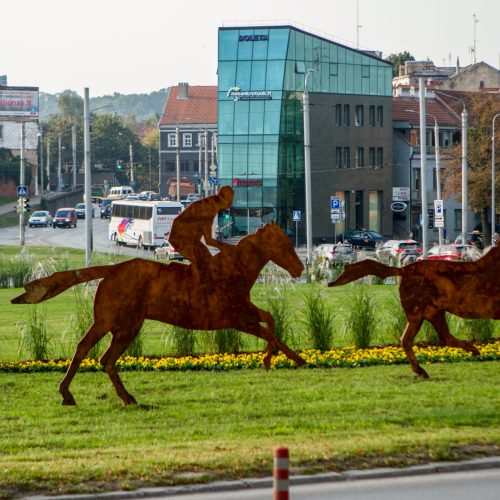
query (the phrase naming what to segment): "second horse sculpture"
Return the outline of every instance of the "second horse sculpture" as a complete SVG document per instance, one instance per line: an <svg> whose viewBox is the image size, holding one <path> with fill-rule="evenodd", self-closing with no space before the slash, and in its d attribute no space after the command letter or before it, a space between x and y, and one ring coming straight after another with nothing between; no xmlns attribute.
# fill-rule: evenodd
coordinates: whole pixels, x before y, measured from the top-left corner
<svg viewBox="0 0 500 500"><path fill-rule="evenodd" d="M391 276L401 276L399 291L401 302L408 321L401 338L402 345L414 371L418 375L428 379L428 373L419 365L412 347L415 338L424 320L429 321L436 331L441 344L464 349L476 355L480 354L477 348L465 341L458 339L452 335L446 321L445 312L449 312L457 316L468 319L488 318L500 320L500 242L476 262L420 261L401 268L390 267L376 261L368 259L346 266L344 272L328 286L336 286L346 284L367 275L374 275L384 279Z"/></svg>
<svg viewBox="0 0 500 500"><path fill-rule="evenodd" d="M232 328L257 336L267 342L267 354L264 360L265 367L269 370L272 354L279 349L300 366L306 362L276 337L272 315L251 303L250 291L264 265L271 260L288 271L294 277L299 277L304 267L287 236L276 223L270 223L255 233L244 238L235 246L227 245L226 249L211 258L201 280L193 280L192 265L174 263L167 265L148 260L136 259L113 265L58 272L48 277L36 280L25 285L26 293L10 301L17 304L42 302L77 284L100 279L94 302L94 323L79 344L71 363L59 389L65 405L76 405L75 400L68 388L79 366L91 348L108 333L113 333L111 342L100 361L125 405L137 403L135 399L125 388L116 369L115 363L138 334L145 319L150 319L189 329L208 330Z"/></svg>

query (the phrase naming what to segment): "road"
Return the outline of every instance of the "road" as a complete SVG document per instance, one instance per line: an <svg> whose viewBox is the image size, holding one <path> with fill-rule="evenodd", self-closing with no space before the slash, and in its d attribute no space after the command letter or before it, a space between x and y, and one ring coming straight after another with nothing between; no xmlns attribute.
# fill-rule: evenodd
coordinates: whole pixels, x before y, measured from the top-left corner
<svg viewBox="0 0 500 500"><path fill-rule="evenodd" d="M81 249L86 249L85 233L85 219L78 219L77 228L59 228L55 229L51 227L26 227L25 240L25 246L29 248L31 246L44 246L65 247ZM152 257L152 252L148 250L141 250L131 247L116 246L114 242L109 241L108 234L109 219L100 219L100 217L93 218L93 251L143 257ZM0 245L19 245L19 227L15 226L11 227L3 228L0 231Z"/></svg>
<svg viewBox="0 0 500 500"><path fill-rule="evenodd" d="M321 500L398 500L403 499L408 500L469 500L473 498L484 500L498 500L500 496L500 469L492 469L456 472L388 478L333 482L322 482L290 487L290 498L296 499ZM195 494L176 494L175 498L182 500L228 500L236 498L240 500L269 500L272 496L271 488L265 489L252 489L224 492L220 491ZM157 496L158 499L172 498L172 496Z"/></svg>

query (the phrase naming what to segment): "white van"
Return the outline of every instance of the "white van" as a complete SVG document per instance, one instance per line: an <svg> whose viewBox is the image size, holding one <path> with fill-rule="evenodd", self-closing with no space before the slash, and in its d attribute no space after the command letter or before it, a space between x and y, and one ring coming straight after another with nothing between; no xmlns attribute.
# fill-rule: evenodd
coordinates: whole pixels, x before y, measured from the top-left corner
<svg viewBox="0 0 500 500"><path fill-rule="evenodd" d="M122 199L126 198L129 194L133 194L134 192L132 187L128 186L114 186L113 188L112 186L108 195L108 198L113 198Z"/></svg>

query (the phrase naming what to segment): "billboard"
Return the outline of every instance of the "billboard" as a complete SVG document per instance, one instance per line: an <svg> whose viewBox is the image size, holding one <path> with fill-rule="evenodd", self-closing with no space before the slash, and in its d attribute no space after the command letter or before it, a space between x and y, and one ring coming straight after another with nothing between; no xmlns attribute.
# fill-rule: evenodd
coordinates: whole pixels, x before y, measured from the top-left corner
<svg viewBox="0 0 500 500"><path fill-rule="evenodd" d="M39 113L39 104L38 89L24 89L11 87L9 88L0 88L0 116L25 116L38 117Z"/></svg>

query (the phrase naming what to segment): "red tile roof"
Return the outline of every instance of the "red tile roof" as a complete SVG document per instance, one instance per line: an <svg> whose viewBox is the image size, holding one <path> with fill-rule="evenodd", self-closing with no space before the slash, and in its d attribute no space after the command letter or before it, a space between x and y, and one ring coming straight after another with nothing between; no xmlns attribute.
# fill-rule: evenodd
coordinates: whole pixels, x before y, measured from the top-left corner
<svg viewBox="0 0 500 500"><path fill-rule="evenodd" d="M179 94L179 86L173 86L170 90L161 120L160 125L199 124L217 124L218 119L217 114L217 86L188 86L188 98L178 98Z"/></svg>
<svg viewBox="0 0 500 500"><path fill-rule="evenodd" d="M419 98L415 97L393 97L393 121L407 121L412 124L418 126L420 122L419 119ZM425 102L427 118L427 127L434 125L434 119L430 115L435 116L437 121L440 126L448 126L460 128L461 122L458 117L441 103L435 99L427 98Z"/></svg>

